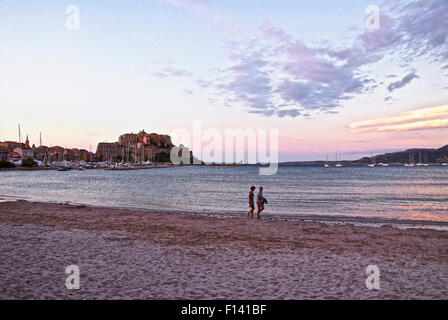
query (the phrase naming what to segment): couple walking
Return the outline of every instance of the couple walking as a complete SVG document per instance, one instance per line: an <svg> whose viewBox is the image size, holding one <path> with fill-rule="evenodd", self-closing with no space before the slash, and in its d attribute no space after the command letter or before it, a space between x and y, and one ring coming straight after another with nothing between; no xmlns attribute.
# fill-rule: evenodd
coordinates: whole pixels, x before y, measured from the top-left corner
<svg viewBox="0 0 448 320"><path fill-rule="evenodd" d="M264 204L266 203L267 204L268 203L266 199L263 195L263 187L261 186L259 187L259 191L257 194L257 208L258 206L257 215L257 219L260 219L260 214L264 209ZM255 186L252 186L249 193L249 205L250 209L247 214L248 214L248 217L253 218L255 208L254 201L254 192L256 188Z"/></svg>

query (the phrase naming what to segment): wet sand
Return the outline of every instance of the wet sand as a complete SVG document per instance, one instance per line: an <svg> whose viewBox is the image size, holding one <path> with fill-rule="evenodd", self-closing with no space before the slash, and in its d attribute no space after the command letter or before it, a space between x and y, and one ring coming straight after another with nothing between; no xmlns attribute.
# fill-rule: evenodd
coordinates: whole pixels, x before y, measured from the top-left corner
<svg viewBox="0 0 448 320"><path fill-rule="evenodd" d="M242 218L215 218L196 215L172 214L145 211L17 201L13 202L0 202L0 299L448 299L448 232L425 229L396 229L389 226L373 227L347 225L329 225L324 223L295 221L249 220L242 214ZM365 270L368 265L378 265L380 273L380 290L368 290L365 285ZM67 290L65 268L74 264L80 268L80 290Z"/></svg>

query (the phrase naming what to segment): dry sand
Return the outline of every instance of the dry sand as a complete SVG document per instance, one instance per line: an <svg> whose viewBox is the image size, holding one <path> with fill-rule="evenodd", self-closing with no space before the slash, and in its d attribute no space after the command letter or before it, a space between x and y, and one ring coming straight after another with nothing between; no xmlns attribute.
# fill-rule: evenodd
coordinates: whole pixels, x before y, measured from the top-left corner
<svg viewBox="0 0 448 320"><path fill-rule="evenodd" d="M424 229L402 230L386 226L378 228L347 225L330 225L315 222L251 220L244 217L223 219L200 216L105 208L19 201L15 202L0 202L0 299L448 299L448 232ZM65 268L74 264L80 266L80 290L67 290ZM365 285L367 265L377 265L381 272L379 290L368 290Z"/></svg>

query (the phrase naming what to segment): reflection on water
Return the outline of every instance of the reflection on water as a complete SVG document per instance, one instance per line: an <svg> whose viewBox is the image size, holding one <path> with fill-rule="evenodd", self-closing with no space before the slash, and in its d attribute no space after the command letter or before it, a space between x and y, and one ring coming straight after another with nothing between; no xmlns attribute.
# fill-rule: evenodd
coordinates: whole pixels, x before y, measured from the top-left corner
<svg viewBox="0 0 448 320"><path fill-rule="evenodd" d="M292 217L311 216L336 216L393 219L439 221L448 222L448 169L444 167L410 168L400 167L356 168L327 168L281 167L275 176L259 176L257 167L182 167L177 168L125 171L113 171L95 170L60 172L56 171L34 171L30 172L16 171L0 172L0 197L21 197L32 200L82 203L94 205L154 209L161 211L180 211L222 215L226 214L231 215L244 213L247 208L247 194L251 185L263 185L269 202L265 216Z"/></svg>

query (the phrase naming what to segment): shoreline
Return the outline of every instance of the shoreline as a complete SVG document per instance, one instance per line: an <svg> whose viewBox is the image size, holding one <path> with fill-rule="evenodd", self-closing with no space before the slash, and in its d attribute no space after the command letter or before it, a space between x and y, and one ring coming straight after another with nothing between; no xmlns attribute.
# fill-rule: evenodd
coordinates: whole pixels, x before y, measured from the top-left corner
<svg viewBox="0 0 448 320"><path fill-rule="evenodd" d="M2 252L0 284L5 289L0 295L0 299L448 299L448 232L427 229L398 229L388 226L376 227L345 225L329 225L324 223L300 221L255 220L245 218L219 219L207 216L137 210L20 201L0 202L0 252ZM64 268L72 264L78 264L82 273L81 290L75 292L64 289ZM365 286L365 268L373 263L381 269L381 290L367 290Z"/></svg>
<svg viewBox="0 0 448 320"><path fill-rule="evenodd" d="M346 225L363 226L377 228L384 226L388 226L399 229L427 229L448 232L448 222L444 221L419 220L401 219L390 219L379 217L371 217L335 215L318 215L312 214L291 216L274 214L262 215L262 220L271 221L300 222L311 222L322 223L330 225ZM205 213L190 211L169 210L157 209L151 209L137 206L133 207L125 206L121 207L117 206L103 206L79 202L63 201L42 201L20 197L0 195L0 202L11 202L22 201L43 204L53 204L68 205L97 208L100 209L141 211L145 211L163 214L174 214L200 216L221 219L232 219L245 218L244 214L245 208L242 208L241 212L209 213Z"/></svg>
<svg viewBox="0 0 448 320"><path fill-rule="evenodd" d="M89 168L85 167L81 170L137 170L152 169L167 168L180 167L180 165L157 165L155 166L151 166L143 167L145 166L137 167L116 167L118 168L110 167L93 167ZM3 171L41 171L50 170L58 170L62 168L67 168L63 166L55 167L27 167L15 166L17 167L9 168L0 168L0 172ZM74 170L75 171L79 170L79 168L71 168L68 171Z"/></svg>
<svg viewBox="0 0 448 320"><path fill-rule="evenodd" d="M263 164L189 164L185 165L173 164L168 165L143 166L131 167L84 167L85 170L96 170L100 169L107 170L140 170L144 169L167 168L187 166L219 167L263 167ZM17 166L12 168L0 168L0 171L27 171L50 170L57 170L65 166L51 167L25 167ZM314 163L310 164L306 162L302 163L278 163L278 167L287 167L310 168L322 168L325 161L322 161L317 164ZM363 163L346 163L343 168L367 168L367 164ZM390 163L389 166L394 168L403 167L408 163ZM428 167L441 167L445 168L446 163L430 163ZM420 169L423 167L415 164L414 168ZM384 168L384 167L377 165L376 168ZM330 168L336 168L333 164ZM77 170L77 168L72 168L72 170Z"/></svg>

